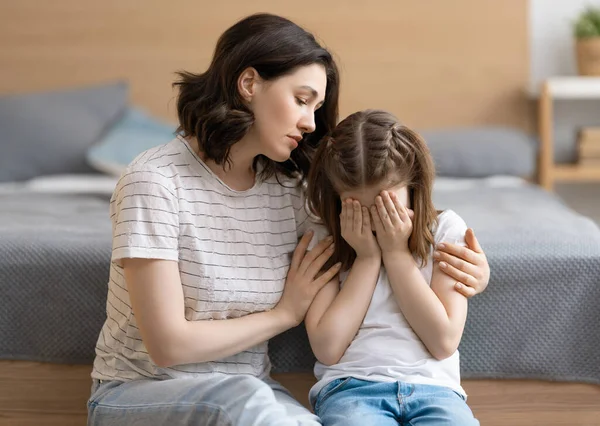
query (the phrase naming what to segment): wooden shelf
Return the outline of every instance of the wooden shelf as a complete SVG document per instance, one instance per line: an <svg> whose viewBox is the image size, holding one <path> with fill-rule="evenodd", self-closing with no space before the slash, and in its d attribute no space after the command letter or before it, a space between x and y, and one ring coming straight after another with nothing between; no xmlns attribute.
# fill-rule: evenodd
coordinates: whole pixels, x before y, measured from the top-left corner
<svg viewBox="0 0 600 426"><path fill-rule="evenodd" d="M555 181L600 181L600 167L592 165L560 165L554 163L554 100L565 99L600 99L600 77L553 77L544 82L539 98L538 125L540 140L540 145L538 169L538 180L541 186L551 191Z"/></svg>
<svg viewBox="0 0 600 426"><path fill-rule="evenodd" d="M600 77L588 77L576 76L574 77L560 77L550 78L548 81L550 94L555 99L600 99Z"/></svg>
<svg viewBox="0 0 600 426"><path fill-rule="evenodd" d="M556 165L554 168L553 173L556 180L569 181L591 181L600 180L600 167L585 165L576 165Z"/></svg>
<svg viewBox="0 0 600 426"><path fill-rule="evenodd" d="M555 100L566 99L600 99L600 77L576 76L566 76L562 77L552 77L545 81L548 85L549 93ZM540 87L530 87L527 94L532 98L540 98Z"/></svg>

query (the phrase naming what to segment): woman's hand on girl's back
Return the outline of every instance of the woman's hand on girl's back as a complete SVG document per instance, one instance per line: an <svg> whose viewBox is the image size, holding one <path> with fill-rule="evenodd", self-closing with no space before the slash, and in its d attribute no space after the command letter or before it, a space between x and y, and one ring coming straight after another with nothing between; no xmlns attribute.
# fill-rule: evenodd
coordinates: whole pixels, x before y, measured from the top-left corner
<svg viewBox="0 0 600 426"><path fill-rule="evenodd" d="M333 253L332 237L328 237L321 241L311 250L306 252L313 235L311 230L303 236L294 252L281 299L273 310L278 312L294 326L302 322L314 298L321 288L334 278L340 269L340 263L333 266L328 270L319 275L322 268Z"/></svg>
<svg viewBox="0 0 600 426"><path fill-rule="evenodd" d="M342 202L342 210L340 216L341 237L355 250L357 257L370 258L380 258L381 254L381 250L373 233L369 212L367 207L361 206L357 200L348 199Z"/></svg>

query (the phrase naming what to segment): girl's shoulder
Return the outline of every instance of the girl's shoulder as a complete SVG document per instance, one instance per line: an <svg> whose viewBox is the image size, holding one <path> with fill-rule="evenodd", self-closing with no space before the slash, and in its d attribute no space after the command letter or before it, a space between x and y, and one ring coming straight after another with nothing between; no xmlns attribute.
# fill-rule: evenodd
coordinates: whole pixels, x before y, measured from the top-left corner
<svg viewBox="0 0 600 426"><path fill-rule="evenodd" d="M439 212L437 220L437 225L434 231L434 237L435 243L446 242L464 245L464 236L467 229L467 226L465 222L457 213L449 209Z"/></svg>

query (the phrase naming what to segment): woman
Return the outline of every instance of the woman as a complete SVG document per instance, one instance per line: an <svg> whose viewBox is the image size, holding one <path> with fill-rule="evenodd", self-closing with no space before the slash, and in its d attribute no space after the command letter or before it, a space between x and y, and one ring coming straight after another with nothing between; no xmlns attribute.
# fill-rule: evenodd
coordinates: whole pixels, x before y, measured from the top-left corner
<svg viewBox="0 0 600 426"><path fill-rule="evenodd" d="M219 38L211 65L204 74L180 73L177 109L180 125L177 138L166 145L149 150L135 159L121 178L112 197L113 245L106 320L98 340L88 418L89 425L137 424L254 425L317 425L320 421L271 378L266 340L300 323L318 291L338 274L339 264L319 273L332 254L331 240L323 240L307 253L312 234L301 188L317 143L337 122L339 77L336 65L329 52L321 47L312 35L285 18L261 13L239 21ZM468 250L462 259L448 255L447 262L462 262L464 272L447 267L473 294L484 290L490 273L483 252Z"/></svg>

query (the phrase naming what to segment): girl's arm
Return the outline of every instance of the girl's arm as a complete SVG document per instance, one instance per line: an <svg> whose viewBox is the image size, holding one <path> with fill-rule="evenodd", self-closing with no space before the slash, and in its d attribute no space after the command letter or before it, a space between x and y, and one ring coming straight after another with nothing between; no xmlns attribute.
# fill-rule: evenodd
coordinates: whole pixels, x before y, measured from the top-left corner
<svg viewBox="0 0 600 426"><path fill-rule="evenodd" d="M432 355L439 360L447 358L456 351L460 342L466 320L468 303L466 298L454 289L455 280L441 271L438 264L434 264L431 287L427 284L410 252L402 253L383 253L383 260L394 296L405 318Z"/></svg>
<svg viewBox="0 0 600 426"><path fill-rule="evenodd" d="M379 275L381 258L357 258L352 266L341 290L339 288L339 279L337 278L329 282L317 295L308 311L305 321L307 331L312 350L318 360L325 365L332 365L338 363L357 333L367 312Z"/></svg>
<svg viewBox="0 0 600 426"><path fill-rule="evenodd" d="M358 201L346 200L342 205L342 212L340 216L342 236L352 247L356 247L357 256L341 289L337 277L331 281L317 294L306 316L305 323L312 350L319 361L327 366L338 363L357 333L363 321L369 306L378 279L381 266L381 255L375 239L372 234L369 214L366 208L362 209Z"/></svg>
<svg viewBox="0 0 600 426"><path fill-rule="evenodd" d="M454 289L455 280L441 271L438 264L433 265L431 288L424 279L408 247L408 239L412 232L412 222L405 207L399 201L395 193L384 192L376 198L376 204L373 208L372 215L377 233L377 239L381 248L383 261L396 301L408 322L430 352L437 359L443 359L452 355L456 350L462 336L467 313L467 299Z"/></svg>
<svg viewBox="0 0 600 426"><path fill-rule="evenodd" d="M308 233L301 240L294 253L283 295L277 306L270 311L251 314L239 318L213 321L188 321L185 317L184 296L177 262L165 260L130 258L123 259L125 277L134 314L144 343L153 361L161 367L210 361L233 355L265 341L278 334L300 323L317 292L339 272L339 266L335 266L317 278L314 278L333 252L326 249L331 241L322 241L311 252L305 253L312 234Z"/></svg>

